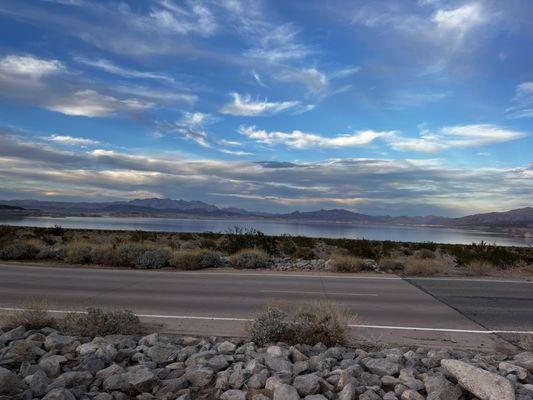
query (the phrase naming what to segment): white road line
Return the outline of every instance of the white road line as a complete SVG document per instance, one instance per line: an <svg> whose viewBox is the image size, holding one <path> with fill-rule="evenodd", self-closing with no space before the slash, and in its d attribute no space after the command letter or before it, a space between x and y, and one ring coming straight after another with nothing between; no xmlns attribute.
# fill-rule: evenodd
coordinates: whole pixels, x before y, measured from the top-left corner
<svg viewBox="0 0 533 400"><path fill-rule="evenodd" d="M443 278L433 277L435 278L427 277L408 277L408 276L404 278L407 280L418 280L425 281L423 280L434 281L455 281L472 282L495 283L503 283L526 284L533 284L533 280L521 280L523 281L515 280L510 280L488 279L484 279L468 278L464 279L460 278Z"/></svg>
<svg viewBox="0 0 533 400"><path fill-rule="evenodd" d="M351 324L347 327L356 328L365 328L374 329L395 330L426 331L464 333L489 334L501 333L516 334L522 334L533 335L533 331L480 330L449 329L443 328L412 327L400 326L363 325L360 324ZM139 317L144 318L179 319L188 320L203 320L222 321L245 322L251 321L253 319L245 318L221 317L202 316L170 315L148 314L135 314ZM82 314L86 314L86 311L46 310L51 313L59 313L63 314L72 312ZM19 308L0 307L0 310L5 311L23 311L29 309Z"/></svg>
<svg viewBox="0 0 533 400"><path fill-rule="evenodd" d="M324 295L329 296L327 295L349 296L364 296L377 297L378 295L379 294L369 293L368 294L362 293L353 293L331 292L309 291L302 291L268 290L262 290L259 292L270 293L277 293L300 294L313 294Z"/></svg>

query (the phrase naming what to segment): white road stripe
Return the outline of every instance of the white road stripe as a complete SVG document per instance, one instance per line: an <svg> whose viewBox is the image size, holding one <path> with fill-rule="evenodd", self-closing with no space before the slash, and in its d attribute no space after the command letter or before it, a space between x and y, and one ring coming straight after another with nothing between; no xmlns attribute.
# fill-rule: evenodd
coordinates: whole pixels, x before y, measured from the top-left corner
<svg viewBox="0 0 533 400"><path fill-rule="evenodd" d="M425 281L423 280L434 281L455 281L472 282L495 283L504 283L525 284L533 284L533 280L504 280L494 279L468 278L464 279L460 278L455 278L423 277L412 277L406 276L405 279L408 280L418 280Z"/></svg>
<svg viewBox="0 0 533 400"><path fill-rule="evenodd" d="M328 295L351 296L364 296L377 297L378 295L379 294L371 293L366 294L364 293L353 293L331 292L309 291L302 291L268 290L262 290L259 292L270 293L277 293L300 294L313 294L324 295L328 296Z"/></svg>
<svg viewBox="0 0 533 400"><path fill-rule="evenodd" d="M487 334L504 333L511 334L522 334L533 335L533 331L480 330L449 329L443 328L412 327L398 326L365 325L357 324L351 324L347 327L356 328L366 328L373 329L396 330L424 331L445 332L466 333ZM169 315L147 314L135 314L139 317L144 318L179 319L190 320L234 321L235 322L247 322L253 319L247 318L219 317L203 316L191 316ZM86 311L46 310L51 313L59 313L63 314L71 312L81 314L86 314ZM19 308L0 307L0 310L5 311L23 311L29 309Z"/></svg>

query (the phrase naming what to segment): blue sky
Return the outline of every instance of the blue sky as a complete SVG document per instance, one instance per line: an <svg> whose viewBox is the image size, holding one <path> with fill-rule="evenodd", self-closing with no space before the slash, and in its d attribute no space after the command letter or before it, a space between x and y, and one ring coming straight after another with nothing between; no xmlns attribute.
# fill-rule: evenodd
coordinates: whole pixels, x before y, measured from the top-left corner
<svg viewBox="0 0 533 400"><path fill-rule="evenodd" d="M530 206L533 193L533 3L528 0L495 1L491 0L319 1L176 1L0 0L0 199L22 198L95 201L150 197L169 197L258 210L279 211L342 208L373 214L426 214L457 215Z"/></svg>

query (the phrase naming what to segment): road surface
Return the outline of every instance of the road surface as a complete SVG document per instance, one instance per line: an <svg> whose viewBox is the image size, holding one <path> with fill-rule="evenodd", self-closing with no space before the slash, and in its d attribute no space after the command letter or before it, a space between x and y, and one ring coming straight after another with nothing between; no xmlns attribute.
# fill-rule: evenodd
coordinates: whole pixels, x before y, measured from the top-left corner
<svg viewBox="0 0 533 400"><path fill-rule="evenodd" d="M244 324L251 314L267 302L276 301L294 304L298 302L325 298L341 303L357 314L359 318L352 330L354 336L373 340L408 344L453 345L476 348L492 348L506 345L495 335L487 334L487 330L518 331L533 331L533 282L518 282L514 283L479 280L419 279L410 282L394 276L296 273L206 271L190 272L76 268L14 264L0 264L0 312L19 307L27 298L46 298L49 309L57 311L82 310L91 306L120 309L130 309L151 323L162 324L161 329L169 332L223 335L242 335ZM520 301L505 301L498 306L500 298L520 297ZM475 294L475 301L469 303L466 294ZM477 313L483 316L480 322L473 320Z"/></svg>

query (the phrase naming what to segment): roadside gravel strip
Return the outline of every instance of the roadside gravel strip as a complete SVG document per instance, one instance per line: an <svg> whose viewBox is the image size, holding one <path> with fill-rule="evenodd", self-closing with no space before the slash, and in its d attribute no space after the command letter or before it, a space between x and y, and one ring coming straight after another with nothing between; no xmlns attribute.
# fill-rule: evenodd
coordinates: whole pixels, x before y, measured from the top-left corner
<svg viewBox="0 0 533 400"><path fill-rule="evenodd" d="M533 319L521 309L517 314L521 319L508 326L500 322L494 327L481 325L399 277L374 275L312 274L232 272L187 272L73 268L12 264L0 264L0 306L4 309L20 307L24 300L32 297L46 298L49 308L60 312L66 310L82 310L90 306L132 310L149 322L164 326L163 330L168 333L209 334L236 336L243 334L243 326L253 311L272 300L293 303L325 298L338 302L359 315L359 321L353 328L353 338L396 343L439 345L489 349L509 345L493 335L494 331L523 334L533 330ZM510 290L510 295L516 291L525 292L531 289L531 282L501 283L498 293ZM494 291L495 281L476 280L476 287L486 287L488 295ZM446 279L428 281L438 288L459 285ZM485 308L484 302L478 302L476 307Z"/></svg>

